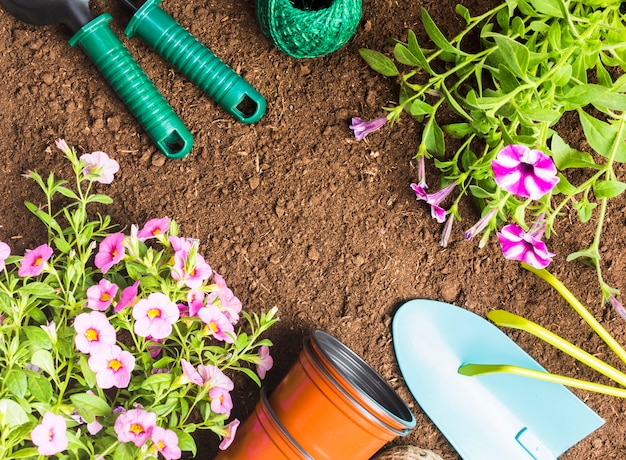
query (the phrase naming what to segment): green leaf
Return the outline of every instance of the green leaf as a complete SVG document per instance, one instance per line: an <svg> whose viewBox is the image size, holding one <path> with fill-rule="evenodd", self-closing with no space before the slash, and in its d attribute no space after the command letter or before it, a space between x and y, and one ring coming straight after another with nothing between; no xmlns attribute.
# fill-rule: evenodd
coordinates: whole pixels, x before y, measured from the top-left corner
<svg viewBox="0 0 626 460"><path fill-rule="evenodd" d="M398 62L407 65L415 67L422 66L418 58L412 54L410 50L404 45L399 43L394 46L394 56Z"/></svg>
<svg viewBox="0 0 626 460"><path fill-rule="evenodd" d="M593 210L597 205L597 203L590 203L588 200L584 199L574 204L574 208L577 210L580 221L584 223L589 221L591 219Z"/></svg>
<svg viewBox="0 0 626 460"><path fill-rule="evenodd" d="M492 36L494 39L499 52L499 56L513 74L523 80L526 78L530 59L530 52L524 45L506 36L499 34L492 33L487 36Z"/></svg>
<svg viewBox="0 0 626 460"><path fill-rule="evenodd" d="M470 23L471 17L469 10L464 6L460 4L457 4L455 8L456 13L463 18L466 22L466 23Z"/></svg>
<svg viewBox="0 0 626 460"><path fill-rule="evenodd" d="M26 394L27 388L27 379L25 373L20 369L12 369L5 378L4 385L8 389L10 393L19 398L23 398Z"/></svg>
<svg viewBox="0 0 626 460"><path fill-rule="evenodd" d="M38 449L34 447L30 447L28 448L20 449L20 450L12 453L11 456L12 459L25 458L39 458Z"/></svg>
<svg viewBox="0 0 626 460"><path fill-rule="evenodd" d="M432 115L434 112L434 108L427 103L419 99L414 99L409 105L408 103L407 109L412 116L417 117L428 115Z"/></svg>
<svg viewBox="0 0 626 460"><path fill-rule="evenodd" d="M26 326L22 328L22 329L29 341L32 346L39 348L48 350L52 348L52 344L49 336L41 327L35 326Z"/></svg>
<svg viewBox="0 0 626 460"><path fill-rule="evenodd" d="M54 288L49 285L42 282L37 282L33 281L28 283L21 287L17 291L22 295L26 295L26 294L41 298L49 298L54 297Z"/></svg>
<svg viewBox="0 0 626 460"><path fill-rule="evenodd" d="M583 107L604 96L609 92L609 88L600 85L592 84L583 84L572 87L563 98L569 105L568 109L571 110L578 107Z"/></svg>
<svg viewBox="0 0 626 460"><path fill-rule="evenodd" d="M531 5L540 13L546 15L557 18L563 18L563 14L559 5L559 0L528 0Z"/></svg>
<svg viewBox="0 0 626 460"><path fill-rule="evenodd" d="M576 189L562 174L558 173L557 176L559 178L559 182L556 185L553 193L561 193L565 195L571 195L575 193Z"/></svg>
<svg viewBox="0 0 626 460"><path fill-rule="evenodd" d="M34 373L28 374L28 388L31 394L36 401L40 402L49 403L52 398L53 392L52 386L50 382L47 378L40 374Z"/></svg>
<svg viewBox="0 0 626 460"><path fill-rule="evenodd" d="M116 446L113 457L113 460L134 460L138 457L136 452L137 448L133 447L131 443L125 442L127 443L120 443Z"/></svg>
<svg viewBox="0 0 626 460"><path fill-rule="evenodd" d="M85 393L70 395L70 399L78 412L88 423L93 422L95 416L104 416L111 413L111 408L108 403L96 395Z"/></svg>
<svg viewBox="0 0 626 460"><path fill-rule="evenodd" d="M593 186L593 190L595 197L599 199L608 198L613 198L619 195L626 190L626 183L621 182L616 180L603 180L595 182Z"/></svg>
<svg viewBox="0 0 626 460"><path fill-rule="evenodd" d="M474 185L470 185L469 189L470 189L471 194L476 198L482 199L487 198L491 198L493 194L491 194L482 188Z"/></svg>
<svg viewBox="0 0 626 460"><path fill-rule="evenodd" d="M442 157L445 152L445 141L443 132L432 116L427 123L422 134L422 141L428 152L438 157Z"/></svg>
<svg viewBox="0 0 626 460"><path fill-rule="evenodd" d="M435 73L430 66L421 48L418 43L415 33L409 29L408 34L408 47L413 56L417 58L423 68L431 75L435 75Z"/></svg>
<svg viewBox="0 0 626 460"><path fill-rule="evenodd" d="M617 126L605 122L593 117L582 110L578 110L579 116L585 136L590 146L599 154L605 157L609 157L614 146L617 150L614 157L615 161L622 162L626 162L626 144L620 139L616 139L618 132Z"/></svg>
<svg viewBox="0 0 626 460"><path fill-rule="evenodd" d="M170 387L173 380L173 376L168 373L161 373L152 375L143 381L140 388L152 390L156 392L160 392L164 388Z"/></svg>
<svg viewBox="0 0 626 460"><path fill-rule="evenodd" d="M570 168L600 168L600 166L596 164L591 154L574 149L567 145L563 139L559 135L555 133L552 138L551 147L552 157L555 164L559 170L562 170Z"/></svg>
<svg viewBox="0 0 626 460"><path fill-rule="evenodd" d="M378 51L364 48L360 48L359 53L361 56L372 69L385 76L396 76L400 74L394 62L388 57Z"/></svg>
<svg viewBox="0 0 626 460"><path fill-rule="evenodd" d="M67 197L71 198L78 201L78 197L75 192L68 188L67 187L59 186L57 189L58 192Z"/></svg>
<svg viewBox="0 0 626 460"><path fill-rule="evenodd" d="M10 399L2 399L0 402L0 426L12 428L24 424L28 422L28 416L25 410L16 402Z"/></svg>
<svg viewBox="0 0 626 460"><path fill-rule="evenodd" d="M504 93L509 93L515 91L520 85L520 84L516 77L506 65L502 63L498 67L498 75L501 88Z"/></svg>
<svg viewBox="0 0 626 460"><path fill-rule="evenodd" d="M561 87L567 85L571 79L572 73L572 66L569 64L565 64L558 67L551 81L556 87Z"/></svg>
<svg viewBox="0 0 626 460"><path fill-rule="evenodd" d="M426 32L435 45L443 51L456 55L467 55L465 53L452 46L438 28L425 8L421 7L422 21Z"/></svg>
<svg viewBox="0 0 626 460"><path fill-rule="evenodd" d="M578 258L583 258L593 260L597 260L598 257L597 254L588 248L586 249L574 252L568 255L566 259L567 262L574 260Z"/></svg>
<svg viewBox="0 0 626 460"><path fill-rule="evenodd" d="M102 194L94 194L89 196L87 202L92 202L106 204L112 204L113 202L112 198L106 195Z"/></svg>
<svg viewBox="0 0 626 460"><path fill-rule="evenodd" d="M175 430L178 437L178 446L182 451L191 452L191 457L195 457L197 453L197 447L195 441L192 436L188 433L184 431L180 430Z"/></svg>
<svg viewBox="0 0 626 460"><path fill-rule="evenodd" d="M71 246L65 239L61 237L58 237L53 240L56 247L59 251L65 254L67 254L71 251L72 247Z"/></svg>
<svg viewBox="0 0 626 460"><path fill-rule="evenodd" d="M31 363L40 368L46 372L50 375L55 375L55 367L53 358L50 352L44 349L41 349L32 354Z"/></svg>
<svg viewBox="0 0 626 460"><path fill-rule="evenodd" d="M89 388L93 388L96 384L96 374L91 369L88 364L88 360L85 355L81 354L80 359L80 365L82 374L86 384Z"/></svg>
<svg viewBox="0 0 626 460"><path fill-rule="evenodd" d="M473 132L473 129L470 123L453 123L442 126L443 131L451 137L454 138L462 138Z"/></svg>

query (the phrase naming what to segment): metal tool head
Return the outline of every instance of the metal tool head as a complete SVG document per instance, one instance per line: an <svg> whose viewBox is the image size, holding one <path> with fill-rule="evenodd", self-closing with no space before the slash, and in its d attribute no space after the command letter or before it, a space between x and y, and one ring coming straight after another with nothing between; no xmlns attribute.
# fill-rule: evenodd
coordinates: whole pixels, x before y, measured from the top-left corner
<svg viewBox="0 0 626 460"><path fill-rule="evenodd" d="M26 23L41 26L55 24L66 24L71 30L75 32L94 18L94 16L90 9L88 0L0 0L0 5L14 17Z"/></svg>

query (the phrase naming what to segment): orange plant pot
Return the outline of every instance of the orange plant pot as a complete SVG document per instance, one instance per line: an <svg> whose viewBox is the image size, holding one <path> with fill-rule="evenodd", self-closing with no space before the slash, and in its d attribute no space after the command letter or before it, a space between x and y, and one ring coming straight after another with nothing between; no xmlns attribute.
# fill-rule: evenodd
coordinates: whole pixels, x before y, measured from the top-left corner
<svg viewBox="0 0 626 460"><path fill-rule="evenodd" d="M293 439L276 418L269 404L264 390L262 390L260 399L255 407L255 411L241 426L238 430L234 441L225 451L221 451L214 460L314 460Z"/></svg>
<svg viewBox="0 0 626 460"><path fill-rule="evenodd" d="M310 339L306 341L297 361L270 396L269 403L277 418L285 429L307 453L317 460L367 460L384 445L396 437L406 435L415 425L415 419L410 410L388 383L358 356L335 338L322 331L314 331Z"/></svg>

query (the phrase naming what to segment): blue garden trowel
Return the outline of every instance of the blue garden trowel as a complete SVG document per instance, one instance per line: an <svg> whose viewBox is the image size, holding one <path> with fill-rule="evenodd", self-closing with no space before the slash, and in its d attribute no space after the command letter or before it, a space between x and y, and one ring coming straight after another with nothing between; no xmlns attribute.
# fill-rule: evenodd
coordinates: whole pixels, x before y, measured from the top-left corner
<svg viewBox="0 0 626 460"><path fill-rule="evenodd" d="M393 318L393 339L396 356L404 380L418 403L464 460L553 460L602 425L604 421L569 390L562 385L516 375L501 373L469 377L458 373L459 367L466 363L505 363L545 372L541 366L494 325L476 314L456 306L437 301L417 299L403 304Z"/></svg>

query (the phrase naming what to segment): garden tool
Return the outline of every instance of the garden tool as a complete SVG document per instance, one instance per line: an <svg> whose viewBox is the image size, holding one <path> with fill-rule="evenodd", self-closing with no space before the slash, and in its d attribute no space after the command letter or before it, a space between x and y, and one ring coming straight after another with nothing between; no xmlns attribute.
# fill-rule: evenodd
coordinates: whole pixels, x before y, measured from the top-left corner
<svg viewBox="0 0 626 460"><path fill-rule="evenodd" d="M19 20L35 25L63 24L70 28L74 34L69 41L71 46L79 45L91 59L149 135L167 157L174 158L182 158L190 152L193 142L193 137L189 131L109 26L111 15L105 13L96 17L91 10L87 0L0 0L2 7Z"/></svg>
<svg viewBox="0 0 626 460"><path fill-rule="evenodd" d="M241 122L253 123L259 120L265 112L266 102L262 95L256 90L242 77L226 64L169 15L160 8L161 0L120 0L133 14L124 33L129 37L138 36L203 91Z"/></svg>
<svg viewBox="0 0 626 460"><path fill-rule="evenodd" d="M392 328L395 353L403 378L419 405L446 437L464 460L553 460L576 443L604 424L601 418L563 385L511 374L492 374L472 377L459 374L458 369L464 363L506 363L545 372L543 368L494 325L472 312L450 304L431 300L417 299L404 303L394 315Z"/></svg>

